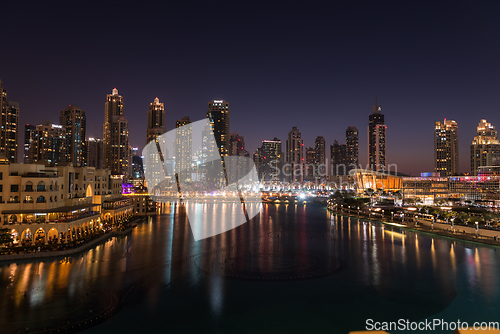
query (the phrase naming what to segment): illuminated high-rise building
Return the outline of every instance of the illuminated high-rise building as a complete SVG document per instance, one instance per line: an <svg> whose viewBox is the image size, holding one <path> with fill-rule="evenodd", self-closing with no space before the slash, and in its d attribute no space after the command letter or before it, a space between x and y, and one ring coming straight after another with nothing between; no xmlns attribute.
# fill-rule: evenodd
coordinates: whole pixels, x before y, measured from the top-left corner
<svg viewBox="0 0 500 334"><path fill-rule="evenodd" d="M459 161L458 138L458 124L453 120L449 120L445 119L444 122L439 121L435 121L434 148L434 158L435 172L438 172L442 176L458 175Z"/></svg>
<svg viewBox="0 0 500 334"><path fill-rule="evenodd" d="M179 182L189 182L191 179L191 167L193 154L192 149L192 127L187 125L191 124L190 117L184 117L176 122L175 156L175 172L179 178Z"/></svg>
<svg viewBox="0 0 500 334"><path fill-rule="evenodd" d="M378 104L376 99L376 104L372 108L372 113L369 117L368 134L368 164L372 170L385 170L386 166L386 128L384 116L381 112L381 108Z"/></svg>
<svg viewBox="0 0 500 334"><path fill-rule="evenodd" d="M103 168L111 170L112 175L125 175L128 170L130 156L129 143L129 131L128 122L124 117L124 108L123 97L118 94L118 90L114 87L112 94L108 94L105 106L105 117L103 129L103 145L104 155Z"/></svg>
<svg viewBox="0 0 500 334"><path fill-rule="evenodd" d="M0 79L0 151L0 155L5 157L10 162L17 163L18 159L18 143L19 121L19 103L7 100L7 92Z"/></svg>
<svg viewBox="0 0 500 334"><path fill-rule="evenodd" d="M275 137L271 140L263 140L260 148L258 153L259 155L259 165L256 164L258 170L261 177L261 181L282 181L282 171L281 171L283 163L282 158L283 157L282 146L281 140Z"/></svg>
<svg viewBox="0 0 500 334"><path fill-rule="evenodd" d="M349 171L359 165L358 157L359 155L359 150L358 129L354 126L349 126L346 131L346 163Z"/></svg>
<svg viewBox="0 0 500 334"><path fill-rule="evenodd" d="M97 169L103 169L103 140L98 138L90 138L86 141L87 153L87 167L94 167Z"/></svg>
<svg viewBox="0 0 500 334"><path fill-rule="evenodd" d="M42 122L42 124L36 126L36 128L32 134L32 139L30 147L30 152L29 161L32 163L41 163L52 166L59 165L67 163L66 138L66 133L65 129L62 125L54 124L47 122Z"/></svg>
<svg viewBox="0 0 500 334"><path fill-rule="evenodd" d="M288 139L286 145L286 161L287 165L286 172L289 182L304 182L304 176L303 165L304 161L303 156L303 141L301 137L301 133L295 125L288 135Z"/></svg>
<svg viewBox="0 0 500 334"><path fill-rule="evenodd" d="M146 144L154 140L159 136L166 132L165 123L165 113L164 104L160 102L157 96L150 105L147 116Z"/></svg>
<svg viewBox="0 0 500 334"><path fill-rule="evenodd" d="M315 163L316 159L316 152L314 148L310 147L305 149L305 167L304 165L305 171L305 179L309 181L313 181L315 179L316 175L316 167Z"/></svg>
<svg viewBox="0 0 500 334"><path fill-rule="evenodd" d="M318 136L315 141L315 147L314 149L315 153L314 158L314 162L315 168L314 166L315 177L321 177L326 176L326 166L325 145L325 141L324 137L320 136Z"/></svg>
<svg viewBox="0 0 500 334"><path fill-rule="evenodd" d="M471 175L477 175L479 167L486 166L494 166L500 164L500 143L498 139L498 133L494 127L483 118L479 123L477 129L477 134L474 138L470 147L471 171Z"/></svg>
<svg viewBox="0 0 500 334"><path fill-rule="evenodd" d="M33 139L33 132L35 131L36 127L35 125L26 124L25 126L24 139L23 161L25 164L29 164L33 162L31 161L30 160L30 151L31 143Z"/></svg>
<svg viewBox="0 0 500 334"><path fill-rule="evenodd" d="M86 166L87 157L86 134L86 117L85 112L75 105L71 105L60 111L60 124L63 125L66 131L66 149L67 155L66 162L72 163L76 166Z"/></svg>
<svg viewBox="0 0 500 334"><path fill-rule="evenodd" d="M249 156L249 153L246 151L245 146L244 137L239 135L236 131L235 133L231 133L229 136L229 152L228 152L230 156Z"/></svg>
<svg viewBox="0 0 500 334"><path fill-rule="evenodd" d="M346 163L347 161L347 144L339 144L336 139L330 147L331 155L331 176L342 176L347 175L348 171L348 167Z"/></svg>
<svg viewBox="0 0 500 334"><path fill-rule="evenodd" d="M213 132L221 157L229 155L229 103L223 100L213 100L208 103L207 117L210 121Z"/></svg>

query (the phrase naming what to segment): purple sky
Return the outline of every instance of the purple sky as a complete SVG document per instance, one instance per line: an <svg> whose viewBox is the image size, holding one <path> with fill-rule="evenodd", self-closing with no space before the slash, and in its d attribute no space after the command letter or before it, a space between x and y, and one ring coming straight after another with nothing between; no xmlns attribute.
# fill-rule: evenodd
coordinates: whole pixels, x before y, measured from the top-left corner
<svg viewBox="0 0 500 334"><path fill-rule="evenodd" d="M196 3L157 5L141 2L130 8L114 2L109 5L71 4L64 2L58 5L13 3L2 5L0 75L10 99L20 103L22 128L27 123L39 124L43 119L58 122L59 111L70 104L76 104L86 111L88 136L102 137L105 96L116 86L124 97L126 115L130 123L131 144L141 148L145 145L146 117L149 104L157 95L166 105L167 129L174 129L176 119L189 115L193 121L205 118L208 100L224 99L230 103L230 131L244 135L248 151L253 152L263 139L280 138L284 143L292 126L299 126L306 147L313 146L315 137L324 136L328 146L336 139L344 143L346 127L354 125L360 130L360 163L366 164L366 127L376 95L386 117L388 163L396 163L400 172L415 174L433 169L433 122L445 118L457 120L459 127L460 153L460 172L470 171L469 146L481 117L499 127L500 25L497 15L499 7L495 2L398 2L394 4L355 1L332 5L327 2L267 2L212 1Z"/></svg>

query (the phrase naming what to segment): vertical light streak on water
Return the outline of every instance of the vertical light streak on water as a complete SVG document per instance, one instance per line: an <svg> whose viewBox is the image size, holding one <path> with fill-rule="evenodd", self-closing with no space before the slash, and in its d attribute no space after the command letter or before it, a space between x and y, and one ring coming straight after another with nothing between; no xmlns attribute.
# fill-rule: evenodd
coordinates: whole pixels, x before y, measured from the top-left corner
<svg viewBox="0 0 500 334"><path fill-rule="evenodd" d="M166 234L165 237L166 242L165 246L166 254L165 262L170 264L173 259L173 242L174 226L175 228L174 221L174 214L173 212L169 214L169 227L165 229ZM165 268L165 280L164 280L167 284L170 283L172 276L172 265L166 265ZM179 206L173 209L175 210L179 210ZM156 224L160 225L159 223ZM187 215L186 218L187 220Z"/></svg>
<svg viewBox="0 0 500 334"><path fill-rule="evenodd" d="M435 271L437 270L436 256L436 252L434 242L434 238L432 238L431 241L431 259L434 272ZM418 248L417 249L417 255L418 253ZM418 246L418 244L416 245Z"/></svg>
<svg viewBox="0 0 500 334"><path fill-rule="evenodd" d="M374 286L378 287L380 284L380 277L381 273L379 260L379 256L377 246L377 244L375 226L371 226L373 227L370 229L370 233L373 228L372 238L370 238L371 244L372 244L371 257L371 264L373 272L373 276Z"/></svg>
<svg viewBox="0 0 500 334"><path fill-rule="evenodd" d="M476 274L477 280L480 280L481 278L481 264L478 249L477 247L475 250L474 264L475 262Z"/></svg>
<svg viewBox="0 0 500 334"><path fill-rule="evenodd" d="M455 244L451 243L450 252L450 260L452 267L453 275L455 278L457 273L456 270L456 259L455 254L454 245Z"/></svg>
<svg viewBox="0 0 500 334"><path fill-rule="evenodd" d="M415 245L414 249L415 249L416 258L417 268L420 269L421 267L421 262L419 250L419 244L418 235L419 234L415 233Z"/></svg>

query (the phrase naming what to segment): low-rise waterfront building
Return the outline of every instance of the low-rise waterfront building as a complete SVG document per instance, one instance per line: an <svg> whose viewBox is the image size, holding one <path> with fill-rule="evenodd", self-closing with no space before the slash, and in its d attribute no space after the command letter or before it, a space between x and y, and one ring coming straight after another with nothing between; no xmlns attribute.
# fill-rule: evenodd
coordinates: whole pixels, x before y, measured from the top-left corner
<svg viewBox="0 0 500 334"><path fill-rule="evenodd" d="M117 176L112 176L109 170L97 169L91 167L55 166L48 166L41 164L6 164L0 164L0 226L11 229L15 243L32 244L43 243L41 244L67 242L101 230L105 223L115 224L133 214L132 201L121 194L121 179Z"/></svg>

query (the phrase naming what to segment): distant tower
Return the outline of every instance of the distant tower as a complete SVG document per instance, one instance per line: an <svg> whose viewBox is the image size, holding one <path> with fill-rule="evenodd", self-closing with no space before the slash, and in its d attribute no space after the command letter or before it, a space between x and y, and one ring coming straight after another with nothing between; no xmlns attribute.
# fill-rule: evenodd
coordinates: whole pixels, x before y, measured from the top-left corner
<svg viewBox="0 0 500 334"><path fill-rule="evenodd" d="M304 165L305 173L305 179L308 181L313 181L315 178L316 174L315 168L316 152L314 148L310 147L305 149L305 167Z"/></svg>
<svg viewBox="0 0 500 334"><path fill-rule="evenodd" d="M372 113L369 117L368 136L368 164L372 170L385 170L386 166L386 128L385 123L384 116L381 112L381 108L378 104L376 99L376 104L372 108Z"/></svg>
<svg viewBox="0 0 500 334"><path fill-rule="evenodd" d="M221 157L229 155L229 103L223 100L213 100L208 103L207 117L210 121L213 132Z"/></svg>
<svg viewBox="0 0 500 334"><path fill-rule="evenodd" d="M104 155L103 168L111 170L112 175L125 175L128 170L130 156L129 147L129 131L128 122L124 117L124 105L122 96L118 95L118 91L115 87L111 94L107 94L107 100L105 104L105 117L103 129L103 145Z"/></svg>
<svg viewBox="0 0 500 334"><path fill-rule="evenodd" d="M303 143L300 132L296 126L294 126L288 135L287 146L286 148L287 176L290 182L304 182L303 163L304 162L303 155Z"/></svg>
<svg viewBox="0 0 500 334"><path fill-rule="evenodd" d="M24 146L23 159L25 164L29 164L33 162L31 161L30 160L30 149L33 138L33 134L37 126L33 125L27 124L25 125L24 142Z"/></svg>
<svg viewBox="0 0 500 334"><path fill-rule="evenodd" d="M64 126L66 131L66 149L67 155L66 162L72 163L76 166L86 166L87 157L86 136L86 117L85 112L75 105L71 105L60 111L60 124Z"/></svg>
<svg viewBox="0 0 500 334"><path fill-rule="evenodd" d="M160 102L157 96L150 105L147 117L146 144L154 140L159 136L166 132L165 123L165 115L164 104Z"/></svg>
<svg viewBox="0 0 500 334"><path fill-rule="evenodd" d="M91 167L95 167L97 169L102 169L103 167L103 143L102 139L96 138L89 138L86 145L87 149L87 166Z"/></svg>
<svg viewBox="0 0 500 334"><path fill-rule="evenodd" d="M41 163L52 166L64 164L67 162L66 139L66 133L65 128L61 125L53 124L49 122L42 122L42 124L38 125L32 135L32 141L30 147L30 155L29 157L30 163Z"/></svg>
<svg viewBox="0 0 500 334"><path fill-rule="evenodd" d="M347 150L347 144L339 144L336 139L333 144L330 148L331 152L331 176L342 176L347 175L348 171L346 152Z"/></svg>
<svg viewBox="0 0 500 334"><path fill-rule="evenodd" d="M445 118L444 122L439 121L435 121L435 129L434 142L435 154L434 158L435 166L435 172L439 172L443 176L457 175L459 166L458 136L458 124L453 120L446 120Z"/></svg>
<svg viewBox="0 0 500 334"><path fill-rule="evenodd" d="M176 122L176 129L175 152L175 171L179 178L179 182L191 182L191 166L193 154L192 149L192 127L187 125L191 124L190 117L184 117Z"/></svg>
<svg viewBox="0 0 500 334"><path fill-rule="evenodd" d="M7 92L0 79L0 151L0 155L5 156L8 161L12 163L17 163L18 159L18 144L19 122L19 103L7 100Z"/></svg>
<svg viewBox="0 0 500 334"><path fill-rule="evenodd" d="M261 181L278 181L282 180L282 170L281 172L282 164L282 142L277 138L275 136L273 140L263 140L259 153L261 155L260 164L256 166L259 168L259 173L262 177Z"/></svg>
<svg viewBox="0 0 500 334"><path fill-rule="evenodd" d="M494 127L484 119L482 119L477 128L477 134L474 138L470 147L471 169L471 175L477 175L479 167L486 166L500 165L500 143L498 139L498 133Z"/></svg>
<svg viewBox="0 0 500 334"><path fill-rule="evenodd" d="M357 167L359 164L358 157L359 153L359 149L358 130L355 126L349 126L346 131L346 161L347 169L350 170Z"/></svg>
<svg viewBox="0 0 500 334"><path fill-rule="evenodd" d="M322 177L326 176L325 155L325 141L324 137L320 136L318 136L315 141L314 156L314 165L315 177L319 178Z"/></svg>

